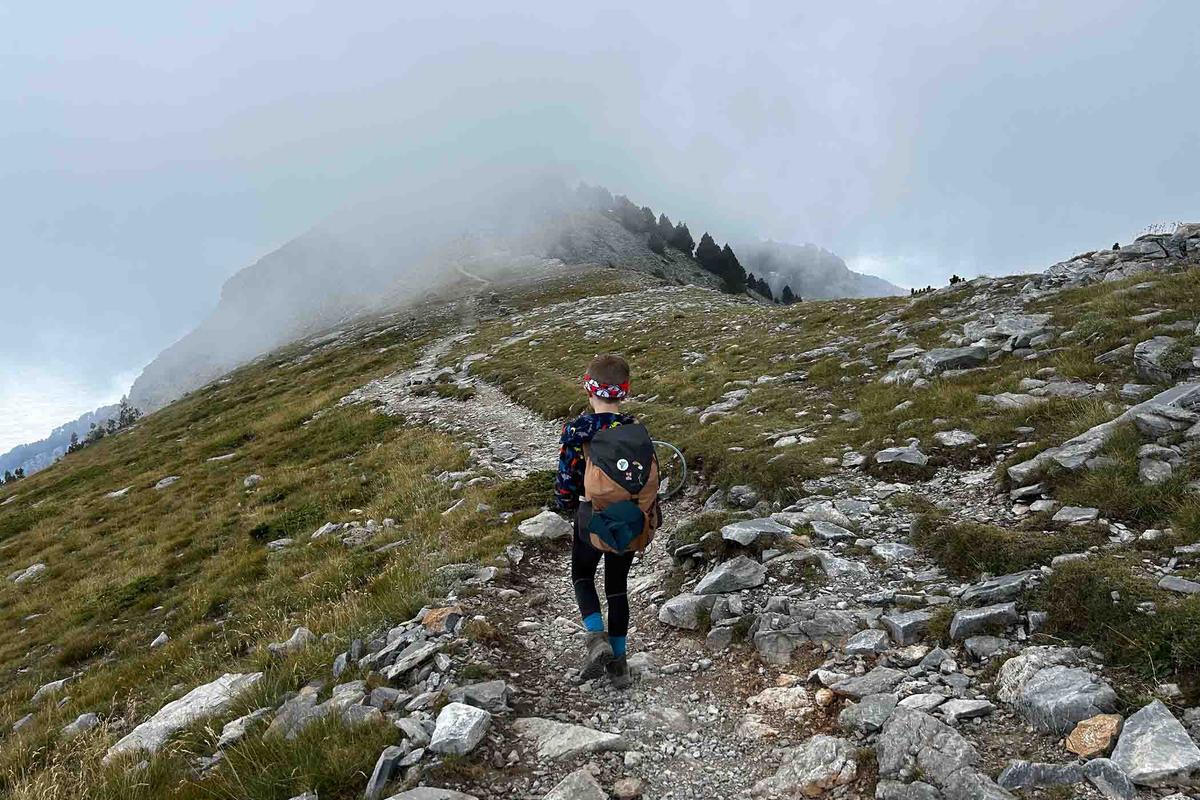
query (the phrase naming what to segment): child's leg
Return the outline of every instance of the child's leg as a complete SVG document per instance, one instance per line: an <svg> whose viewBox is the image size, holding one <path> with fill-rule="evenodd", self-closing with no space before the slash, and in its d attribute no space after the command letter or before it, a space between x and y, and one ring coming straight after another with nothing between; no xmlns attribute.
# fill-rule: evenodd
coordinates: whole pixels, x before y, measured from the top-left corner
<svg viewBox="0 0 1200 800"><path fill-rule="evenodd" d="M609 636L614 655L619 658L626 653L626 638L628 630L630 613L627 592L627 580L635 555L632 551L619 555L605 554L605 587L608 610Z"/></svg>
<svg viewBox="0 0 1200 800"><path fill-rule="evenodd" d="M586 629L590 632L604 631L604 626L599 598L595 586L595 572L600 560L601 553L590 546L580 541L578 534L572 536L571 578L578 606Z"/></svg>

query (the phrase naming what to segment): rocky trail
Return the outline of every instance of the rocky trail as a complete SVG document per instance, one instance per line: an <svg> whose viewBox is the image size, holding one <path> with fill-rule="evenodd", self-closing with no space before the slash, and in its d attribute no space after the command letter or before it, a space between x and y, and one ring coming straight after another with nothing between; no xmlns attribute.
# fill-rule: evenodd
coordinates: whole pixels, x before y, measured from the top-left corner
<svg viewBox="0 0 1200 800"><path fill-rule="evenodd" d="M1019 797L1186 800L1200 767L1200 709L1172 710L1183 693L1171 684L1136 686L1100 652L1048 636L1040 589L1061 567L1113 553L1138 559L1165 591L1200 594L1200 585L1178 574L1200 555L1200 546L1184 544L1153 560L1136 547L1167 535L1055 500L1046 474L1104 469L1103 445L1127 422L1149 441L1137 451L1145 483L1182 468L1200 445L1200 355L1197 319L1171 322L1178 337L1155 336L1099 358L1130 358L1147 383L1122 386L1119 405L1103 384L1065 378L1054 367L1035 365L1007 391L975 396L979 408L1034 408L1055 398L1108 397L1105 421L1066 441L1032 450L1035 427L1017 424L1008 441L988 442L951 420L935 420L932 436L904 438L903 427L857 448L841 438L821 477L800 481L792 505L765 498L749 483L718 490L697 480L663 510L668 523L630 575L630 689L579 680L583 633L569 580L570 524L549 510L519 522L517 539L493 562L444 565L434 576L439 596L415 618L377 630L336 656L330 672L272 708L260 708L225 725L215 753L197 766L201 773L257 724L289 740L317 720L336 715L348 724L391 723L398 741L382 751L366 789L366 800L678 800L817 797L889 800L1002 800ZM860 380L918 393L1007 360L1035 361L1074 336L1029 306L1066 288L1154 273L1200 251L1200 226L1184 227L1183 239L1076 257L1023 284L980 278L940 307L946 347L922 348L911 339L921 325L889 310L818 349L771 361L771 375L723 384L719 402L686 410L701 425L755 413L755 395L781 383L797 387L794 413L806 427L765 436L780 450L863 417L832 406L828 389L805 384L807 364L834 357L865 366ZM610 298L590 297L508 317L525 331L447 364L476 345L478 296L449 304L452 332L428 343L414 367L366 384L343 399L450 433L471 453L466 470L428 477L461 490L480 482L521 479L555 466L560 426L516 402L474 368L513 344L556 340L554 327L635 321L646 328L698 301L691 289L654 288ZM1010 575L940 566L919 539L930 517L947 527L977 524L1077 543ZM198 717L221 715L263 675L226 675L168 704L109 750L155 750ZM369 546L377 524L328 522L310 537L335 536L352 548ZM272 653L294 653L315 637L300 627L288 641L269 644ZM887 353L885 364L865 359L873 351ZM705 355L684 351L683 359L700 364ZM1003 464L1009 485L996 481Z"/></svg>
<svg viewBox="0 0 1200 800"><path fill-rule="evenodd" d="M847 457L841 472L805 484L810 500L785 509L758 500L751 486L735 487L728 496L696 486L667 509L668 525L631 575L633 687L619 692L602 679L580 685L576 669L583 636L569 583L569 525L548 511L521 525L526 545L508 549L506 568L474 573L431 614L473 620L477 629L467 659L500 699L481 744L487 776L447 775L438 784L477 798L687 798L754 797L1004 798L1013 790L1060 785L1077 797L1139 797L1138 791L1122 770L1103 757L1081 766L1050 736L1071 733L1078 722L1100 728L1116 697L1103 676L1100 654L1066 647L1025 648L1044 615L1018 612L1015 600L1042 578L1037 569L970 585L953 581L908 542L914 514L889 499L913 493L933 499L956 519L1013 525L1025 511L993 488L994 465L970 458L977 441L966 431L951 431L938 444L968 454L920 481L889 482L861 472L861 460ZM433 343L415 370L366 387L353 397L486 442L473 453L479 468L520 475L553 463L557 429L469 373L471 360L450 369L435 366L464 333ZM672 531L703 511L732 511L735 520L692 545L674 546ZM950 604L967 606L950 619L949 648L929 641L929 624ZM413 388L440 381L474 392L465 402L412 393ZM878 460L905 467L924 457L912 444ZM400 798L446 797L417 790ZM998 674L987 662L1008 660ZM1049 686L1028 685L1044 675ZM1000 785L986 776L1001 771Z"/></svg>

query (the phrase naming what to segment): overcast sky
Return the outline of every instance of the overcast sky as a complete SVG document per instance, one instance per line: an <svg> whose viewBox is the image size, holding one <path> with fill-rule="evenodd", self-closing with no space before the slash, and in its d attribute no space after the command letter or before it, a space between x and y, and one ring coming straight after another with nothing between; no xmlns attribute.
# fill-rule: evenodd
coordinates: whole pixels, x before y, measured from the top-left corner
<svg viewBox="0 0 1200 800"><path fill-rule="evenodd" d="M210 311L227 276L365 194L391 190L418 175L454 182L483 164L556 165L727 239L756 236L819 244L902 285L941 284L948 276L1039 269L1076 251L1130 239L1151 222L1200 219L1200 2L1128 0L805 3L788 2L576 4L456 3L452 12L395 2L17 3L0 1L0 294L7 336L0 337L0 450L45 435L52 426L118 397L144 364Z"/></svg>

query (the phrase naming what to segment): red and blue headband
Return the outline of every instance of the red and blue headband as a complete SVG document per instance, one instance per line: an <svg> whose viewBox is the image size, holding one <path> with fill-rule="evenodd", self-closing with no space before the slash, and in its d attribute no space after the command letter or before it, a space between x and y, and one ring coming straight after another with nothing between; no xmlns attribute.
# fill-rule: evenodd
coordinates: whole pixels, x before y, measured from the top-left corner
<svg viewBox="0 0 1200 800"><path fill-rule="evenodd" d="M584 375L583 386L589 395L611 400L623 400L628 396L630 385L629 381L619 384L612 384L602 383L594 379L589 375Z"/></svg>

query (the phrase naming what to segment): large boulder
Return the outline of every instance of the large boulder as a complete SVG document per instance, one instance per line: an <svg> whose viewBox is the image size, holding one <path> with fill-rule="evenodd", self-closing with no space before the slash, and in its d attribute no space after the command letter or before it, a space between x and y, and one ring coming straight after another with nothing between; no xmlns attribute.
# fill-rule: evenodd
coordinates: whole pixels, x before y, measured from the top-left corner
<svg viewBox="0 0 1200 800"><path fill-rule="evenodd" d="M1099 714L1112 712L1117 706L1117 695L1106 682L1084 669L1059 665L1040 670L1026 681L1017 706L1029 722L1044 733L1065 734L1070 732L1076 724Z"/></svg>
<svg viewBox="0 0 1200 800"><path fill-rule="evenodd" d="M718 594L738 591L759 586L765 582L767 570L763 565L746 556L740 556L720 564L698 582L695 588L695 593L701 595Z"/></svg>
<svg viewBox="0 0 1200 800"><path fill-rule="evenodd" d="M570 538L573 534L573 529L571 524L554 512L546 510L535 516L520 523L518 527L519 533L525 538L535 540L554 540Z"/></svg>
<svg viewBox="0 0 1200 800"><path fill-rule="evenodd" d="M786 752L781 767L775 774L756 783L751 790L751 796L760 798L801 797L817 797L837 787L851 783L857 776L856 746L844 739L817 734L801 745Z"/></svg>
<svg viewBox="0 0 1200 800"><path fill-rule="evenodd" d="M688 630L699 630L708 617L716 601L715 595L681 594L664 602L657 613L659 621L671 626Z"/></svg>
<svg viewBox="0 0 1200 800"><path fill-rule="evenodd" d="M1134 783L1152 786L1168 785L1179 782L1200 768L1200 751L1183 726L1160 700L1155 700L1127 718L1111 759Z"/></svg>
<svg viewBox="0 0 1200 800"><path fill-rule="evenodd" d="M1139 377L1153 383L1166 383L1173 379L1175 372L1175 368L1167 362L1167 358L1179 342L1173 337L1167 336L1155 336L1150 339L1140 342L1135 346L1133 356L1134 366Z"/></svg>
<svg viewBox="0 0 1200 800"><path fill-rule="evenodd" d="M439 713L429 747L433 752L448 755L465 755L474 749L482 740L490 726L492 717L489 711L462 703L448 703Z"/></svg>
<svg viewBox="0 0 1200 800"><path fill-rule="evenodd" d="M964 369L980 366L987 362L988 352L987 347L972 345L958 348L935 348L920 355L917 359L918 367L927 378L949 370Z"/></svg>
<svg viewBox="0 0 1200 800"><path fill-rule="evenodd" d="M899 780L920 773L922 783L931 784L941 791L945 800L1012 800L1013 796L977 771L980 756L976 748L954 729L924 712L899 706L891 716L877 739L876 751L881 779Z"/></svg>

